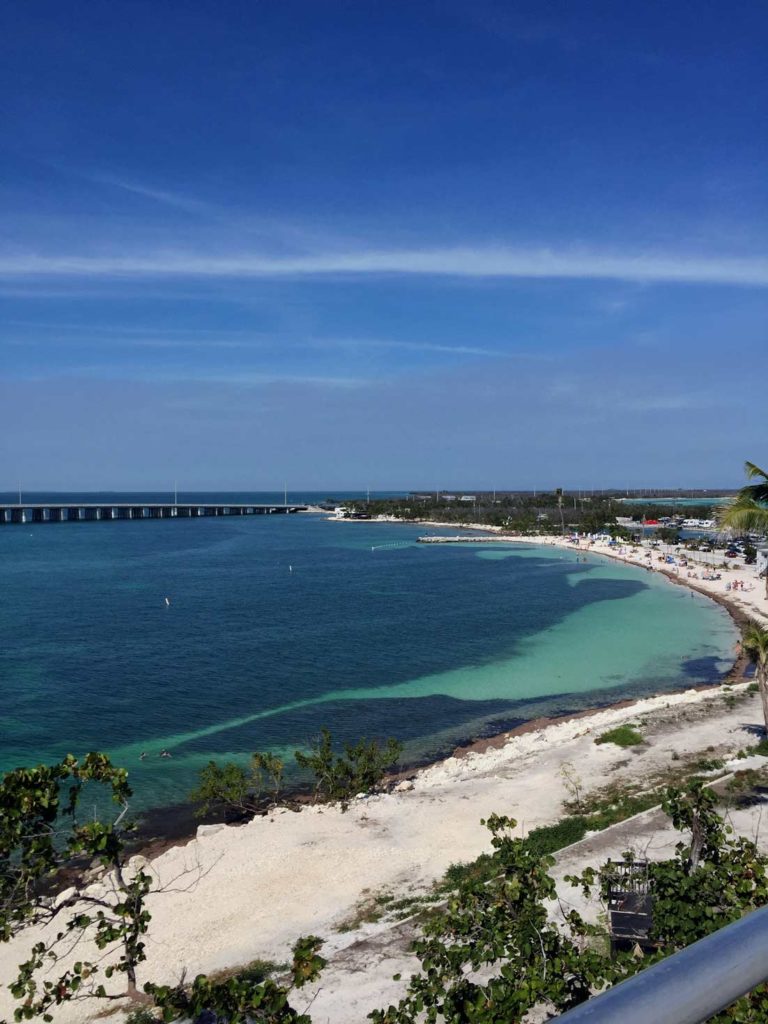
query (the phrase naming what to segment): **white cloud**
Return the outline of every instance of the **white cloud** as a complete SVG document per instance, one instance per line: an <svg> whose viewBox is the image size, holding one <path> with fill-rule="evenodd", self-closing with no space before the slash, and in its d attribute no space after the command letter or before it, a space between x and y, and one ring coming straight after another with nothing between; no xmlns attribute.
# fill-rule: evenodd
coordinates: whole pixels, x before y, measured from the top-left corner
<svg viewBox="0 0 768 1024"><path fill-rule="evenodd" d="M98 184L107 185L151 200L157 203L190 213L209 213L213 208L209 204L183 194L155 188L138 183L106 175L90 174L80 174L79 176Z"/></svg>
<svg viewBox="0 0 768 1024"><path fill-rule="evenodd" d="M503 356L507 354L498 349L471 345L456 345L430 342L390 340L386 339L312 339L312 344L321 347L329 348L360 349L382 348L416 352L433 352L458 355L487 356Z"/></svg>
<svg viewBox="0 0 768 1024"><path fill-rule="evenodd" d="M486 247L412 250L367 250L347 252L331 252L291 257L273 257L257 254L209 255L171 250L125 255L24 254L0 256L0 277L145 278L216 278L223 279L393 275L414 276L445 276L457 278L538 279L608 279L639 282L690 283L760 287L768 287L768 259L696 256L650 253L631 255L578 250L490 248Z"/></svg>

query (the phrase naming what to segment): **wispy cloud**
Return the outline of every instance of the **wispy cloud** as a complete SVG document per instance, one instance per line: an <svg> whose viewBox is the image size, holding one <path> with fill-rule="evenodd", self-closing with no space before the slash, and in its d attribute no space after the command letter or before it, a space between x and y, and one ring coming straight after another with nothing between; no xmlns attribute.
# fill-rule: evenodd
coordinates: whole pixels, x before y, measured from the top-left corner
<svg viewBox="0 0 768 1024"><path fill-rule="evenodd" d="M125 344L138 347L178 349L215 349L219 348L250 349L278 344L304 349L337 349L347 351L360 351L380 349L414 353L431 352L450 355L492 357L504 357L511 354L502 349L471 345L389 339L300 337L276 338L245 329L121 327L39 321L6 321L8 327L36 328L45 332L41 336L0 338L0 343L22 346L30 344L50 345L51 335L65 335L64 344L102 345L106 337L113 344Z"/></svg>
<svg viewBox="0 0 768 1024"><path fill-rule="evenodd" d="M626 397L621 406L628 410L640 412L672 412L681 411L686 412L705 409L720 405L727 405L728 400L725 396L705 392L701 393L650 394L643 396Z"/></svg>
<svg viewBox="0 0 768 1024"><path fill-rule="evenodd" d="M48 367L42 370L20 371L12 378L18 381L40 381L85 379L96 379L104 381L143 382L155 385L195 383L210 385L219 384L240 387L252 387L277 385L305 386L311 388L348 390L367 386L372 383L368 378L342 375L250 370L216 371L189 368L169 369L142 369L135 366L109 363L82 363L52 373Z"/></svg>
<svg viewBox="0 0 768 1024"><path fill-rule="evenodd" d="M414 352L431 352L447 354L497 357L507 355L503 350L472 345L439 343L382 339L313 339L311 345L324 348L340 348L349 350L382 349L391 349Z"/></svg>
<svg viewBox="0 0 768 1024"><path fill-rule="evenodd" d="M71 332L101 336L108 335L132 337L194 335L210 335L221 336L222 328L178 327L131 326L96 323L44 321L11 319L3 322L6 326L28 328L56 333ZM225 334L254 336L253 330L227 328Z"/></svg>
<svg viewBox="0 0 768 1024"><path fill-rule="evenodd" d="M80 176L95 183L109 186L151 200L156 203L189 213L200 214L207 214L216 209L210 204L181 193L160 189L137 182L107 175L81 173Z"/></svg>
<svg viewBox="0 0 768 1024"><path fill-rule="evenodd" d="M40 277L107 278L209 278L224 279L386 275L512 279L611 279L624 281L768 287L768 259L757 257L741 258L645 253L631 255L584 250L528 249L485 247L412 250L371 250L323 253L293 257L272 257L258 254L208 255L193 252L161 251L128 255L7 255L0 258L0 276L20 278Z"/></svg>

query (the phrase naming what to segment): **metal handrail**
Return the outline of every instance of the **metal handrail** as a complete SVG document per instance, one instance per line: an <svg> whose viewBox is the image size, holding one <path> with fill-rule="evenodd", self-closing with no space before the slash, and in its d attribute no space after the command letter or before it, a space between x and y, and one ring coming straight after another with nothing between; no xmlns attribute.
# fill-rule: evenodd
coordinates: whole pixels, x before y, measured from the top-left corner
<svg viewBox="0 0 768 1024"><path fill-rule="evenodd" d="M563 1024L701 1024L768 979L768 907L764 907L698 941L556 1018Z"/></svg>

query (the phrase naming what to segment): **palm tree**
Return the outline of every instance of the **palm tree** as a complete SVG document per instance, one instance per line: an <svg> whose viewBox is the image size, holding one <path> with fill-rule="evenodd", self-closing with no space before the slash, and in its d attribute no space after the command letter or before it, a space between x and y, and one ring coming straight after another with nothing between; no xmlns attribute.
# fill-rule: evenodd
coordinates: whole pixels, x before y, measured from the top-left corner
<svg viewBox="0 0 768 1024"><path fill-rule="evenodd" d="M744 650L756 664L756 678L762 702L766 735L768 735L768 629L753 621L744 628L742 642Z"/></svg>
<svg viewBox="0 0 768 1024"><path fill-rule="evenodd" d="M768 537L768 473L753 463L745 462L745 470L748 479L758 479L757 483L742 488L732 503L719 509L717 516L719 527L738 533L747 533L754 532ZM766 574L766 596L768 596L768 568Z"/></svg>

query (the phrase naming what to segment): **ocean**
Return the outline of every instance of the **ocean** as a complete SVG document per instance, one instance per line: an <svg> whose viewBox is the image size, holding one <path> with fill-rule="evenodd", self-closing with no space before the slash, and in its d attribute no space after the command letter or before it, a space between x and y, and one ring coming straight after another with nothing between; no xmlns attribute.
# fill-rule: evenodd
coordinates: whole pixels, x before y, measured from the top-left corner
<svg viewBox="0 0 768 1024"><path fill-rule="evenodd" d="M507 729L526 720L721 678L733 661L736 630L723 608L655 574L591 555L582 563L570 552L524 545L421 545L415 541L426 528L402 524L329 522L318 514L227 519L163 520L0 526L3 601L0 619L0 770L99 749L130 770L137 808L167 807L183 802L209 759L247 761L253 750L272 750L292 763L292 754L326 725L339 740L395 736L405 743L404 760L413 764L437 757L462 741ZM288 495L296 503L333 495ZM245 501L277 500L249 493Z"/></svg>

